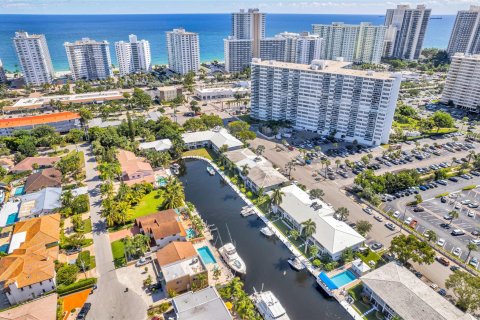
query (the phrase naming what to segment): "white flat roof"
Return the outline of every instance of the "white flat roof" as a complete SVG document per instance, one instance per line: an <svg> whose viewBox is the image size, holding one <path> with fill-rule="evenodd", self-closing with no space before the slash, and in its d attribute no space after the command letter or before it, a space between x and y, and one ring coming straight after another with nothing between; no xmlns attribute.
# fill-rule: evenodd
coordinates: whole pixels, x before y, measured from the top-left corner
<svg viewBox="0 0 480 320"><path fill-rule="evenodd" d="M103 92L97 92L87 93L68 95L46 96L33 98L23 98L18 100L12 107L25 107L38 105L39 106L48 103L52 100L64 102L71 102L87 100L99 100L115 98L123 98L123 94L119 91L107 91Z"/></svg>
<svg viewBox="0 0 480 320"><path fill-rule="evenodd" d="M217 149L221 148L223 145L227 145L230 148L236 147L243 146L242 142L233 136L224 128L208 130L207 131L191 132L182 134L182 138L186 144L207 141L209 141L217 147Z"/></svg>
<svg viewBox="0 0 480 320"><path fill-rule="evenodd" d="M196 93L203 94L211 94L228 92L232 92L232 94L241 92L242 93L247 93L251 91L247 88L243 87L218 87L216 88L201 88L195 89Z"/></svg>
<svg viewBox="0 0 480 320"><path fill-rule="evenodd" d="M156 140L156 141L140 143L139 148L144 150L145 149L154 149L157 151L165 151L171 149L172 145L173 145L170 139L164 139L160 140Z"/></svg>
<svg viewBox="0 0 480 320"><path fill-rule="evenodd" d="M12 236L9 246L8 254L11 254L14 250L19 248L21 245L21 244L25 242L27 232L26 234L25 230L24 232L14 233Z"/></svg>
<svg viewBox="0 0 480 320"><path fill-rule="evenodd" d="M166 266L161 266L162 273L166 282L174 281L176 279L181 278L187 275L193 276L197 274L206 270L203 266L201 260L197 255L195 257L175 262Z"/></svg>

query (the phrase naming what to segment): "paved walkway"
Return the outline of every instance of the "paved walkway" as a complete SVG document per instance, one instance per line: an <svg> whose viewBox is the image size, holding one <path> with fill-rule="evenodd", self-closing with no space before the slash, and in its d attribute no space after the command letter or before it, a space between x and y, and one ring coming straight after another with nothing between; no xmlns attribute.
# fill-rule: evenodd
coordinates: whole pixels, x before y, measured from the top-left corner
<svg viewBox="0 0 480 320"><path fill-rule="evenodd" d="M114 232L108 234L109 236L110 242L111 242L124 238L128 236L132 237L139 233L139 230L137 226L133 226L133 227L125 229L124 229Z"/></svg>
<svg viewBox="0 0 480 320"><path fill-rule="evenodd" d="M98 289L87 299L93 305L86 319L96 320L113 319L144 320L147 316L146 312L148 307L142 298L132 290L125 292L125 286L119 282L114 265L112 252L105 219L101 217L101 205L102 201L100 191L100 186L102 182L99 177L96 169L97 165L96 159L92 153L90 144L85 144L78 148L85 153L86 182L90 198L90 203L93 234L94 248L96 260L96 267L99 279L97 283Z"/></svg>

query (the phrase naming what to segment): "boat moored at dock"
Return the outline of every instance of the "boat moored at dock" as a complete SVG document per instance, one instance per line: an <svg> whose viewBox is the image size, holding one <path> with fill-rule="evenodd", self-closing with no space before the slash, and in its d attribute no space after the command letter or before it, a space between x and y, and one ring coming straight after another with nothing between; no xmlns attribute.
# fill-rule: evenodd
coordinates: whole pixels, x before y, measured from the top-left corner
<svg viewBox="0 0 480 320"><path fill-rule="evenodd" d="M289 316L287 315L286 311L280 302L272 292L273 291L257 292L256 291L250 296L253 302L261 316L266 320L290 320Z"/></svg>
<svg viewBox="0 0 480 320"><path fill-rule="evenodd" d="M237 273L244 275L246 274L246 266L242 258L241 258L236 250L235 246L231 243L228 243L218 249L222 257L231 269Z"/></svg>

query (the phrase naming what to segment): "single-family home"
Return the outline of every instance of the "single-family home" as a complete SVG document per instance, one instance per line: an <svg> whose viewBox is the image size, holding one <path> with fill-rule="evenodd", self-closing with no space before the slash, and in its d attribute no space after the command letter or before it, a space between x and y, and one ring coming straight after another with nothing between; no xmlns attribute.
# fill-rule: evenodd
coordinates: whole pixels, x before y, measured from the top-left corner
<svg viewBox="0 0 480 320"><path fill-rule="evenodd" d="M26 171L30 171L34 170L34 167L38 167L38 169L41 169L50 168L54 166L56 162L60 161L60 157L27 157L21 161L11 168L11 172L13 173L17 173Z"/></svg>
<svg viewBox="0 0 480 320"><path fill-rule="evenodd" d="M54 261L57 260L59 251L58 244L60 236L60 218L59 213L47 216L41 217L19 222L15 225L8 252L10 254L0 259L0 282L8 300L13 305L36 298L55 289L56 285L55 278L55 265Z"/></svg>
<svg viewBox="0 0 480 320"><path fill-rule="evenodd" d="M58 170L54 168L48 168L38 172L34 173L27 177L24 188L24 192L28 194L29 193L35 192L47 187L61 187L62 181L62 173Z"/></svg>
<svg viewBox="0 0 480 320"><path fill-rule="evenodd" d="M132 152L124 150L119 150L117 154L117 158L120 164L122 172L122 179L126 184L131 185L138 183L146 182L153 183L154 181L154 172L150 164L142 158L138 157Z"/></svg>
<svg viewBox="0 0 480 320"><path fill-rule="evenodd" d="M171 149L172 147L172 141L169 139L163 139L154 141L149 142L145 142L141 143L140 142L139 149L144 150L153 150L161 152L162 151L167 151Z"/></svg>
<svg viewBox="0 0 480 320"><path fill-rule="evenodd" d="M56 319L57 304L57 300L58 296L54 293L34 300L30 302L22 304L13 308L7 309L0 312L0 320L52 320Z"/></svg>
<svg viewBox="0 0 480 320"><path fill-rule="evenodd" d="M172 304L176 315L176 319L181 320L231 320L233 319L225 304L217 291L212 285L208 287L194 292L190 291L172 298Z"/></svg>
<svg viewBox="0 0 480 320"><path fill-rule="evenodd" d="M28 219L33 217L37 217L51 213L61 208L62 204L61 200L62 188L54 188L48 187L39 191L21 196L20 197L21 202L18 217L17 217L20 221Z"/></svg>
<svg viewBox="0 0 480 320"><path fill-rule="evenodd" d="M425 283L414 275L411 271L401 265L397 262L391 262L364 275L360 278L363 284L363 293L379 311L386 315L386 319L392 319L395 315L404 320L473 320L475 318L469 314L463 312L446 300L433 290Z"/></svg>
<svg viewBox="0 0 480 320"><path fill-rule="evenodd" d="M224 128L217 127L210 130L205 131L193 132L189 132L182 134L183 140L187 149L194 149L208 147L206 148L211 148L216 151L218 151L224 146L226 146L227 150L233 150L238 149L243 147L243 143L232 135Z"/></svg>
<svg viewBox="0 0 480 320"><path fill-rule="evenodd" d="M308 239L309 245L314 245L318 247L320 254L327 254L334 260L340 260L343 250L350 248L356 251L366 239L344 222L337 220L334 216L334 209L319 199L313 199L304 191L294 184L281 188L283 194L281 203L277 206L273 206L273 211L279 214L290 228L295 229L301 233L303 232L303 227L302 223L310 219L316 224L316 232Z"/></svg>
<svg viewBox="0 0 480 320"><path fill-rule="evenodd" d="M181 224L179 215L172 208L167 210L161 211L156 213L141 217L135 219L135 225L139 227L140 232L146 235L149 235L158 247L161 248L170 243L176 241L186 241L187 234L182 224Z"/></svg>
<svg viewBox="0 0 480 320"><path fill-rule="evenodd" d="M161 280L165 287L167 292L173 291L179 293L208 285L208 274L207 270L191 242L180 242L176 241L166 245L166 246L156 252L156 258L163 277Z"/></svg>

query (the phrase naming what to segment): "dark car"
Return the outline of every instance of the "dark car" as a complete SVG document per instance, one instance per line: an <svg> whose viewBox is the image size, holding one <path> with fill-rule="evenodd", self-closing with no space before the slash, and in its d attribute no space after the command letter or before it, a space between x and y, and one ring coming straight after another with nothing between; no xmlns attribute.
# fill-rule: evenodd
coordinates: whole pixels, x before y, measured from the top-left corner
<svg viewBox="0 0 480 320"><path fill-rule="evenodd" d="M417 271L414 273L418 278L421 278L423 276L422 273L421 273Z"/></svg>
<svg viewBox="0 0 480 320"><path fill-rule="evenodd" d="M441 197L441 202L444 203L448 202L447 201L447 198L444 196Z"/></svg>
<svg viewBox="0 0 480 320"><path fill-rule="evenodd" d="M85 319L91 307L91 303L85 303L81 310L80 311L77 316L77 320L81 320Z"/></svg>
<svg viewBox="0 0 480 320"><path fill-rule="evenodd" d="M459 180L455 177L450 177L449 180L454 182L458 182Z"/></svg>
<svg viewBox="0 0 480 320"><path fill-rule="evenodd" d="M480 231L476 230L472 231L471 234L475 236L479 236L480 235Z"/></svg>
<svg viewBox="0 0 480 320"><path fill-rule="evenodd" d="M447 229L447 230L451 228L451 226L449 224L445 223L441 223L440 226L445 229Z"/></svg>
<svg viewBox="0 0 480 320"><path fill-rule="evenodd" d="M447 293L445 289L440 289L438 292L438 294L442 295L440 296L445 296Z"/></svg>
<svg viewBox="0 0 480 320"><path fill-rule="evenodd" d="M383 246L383 244L379 243L374 243L371 245L371 249L375 251L378 250L380 250Z"/></svg>
<svg viewBox="0 0 480 320"><path fill-rule="evenodd" d="M450 268L451 271L456 271L460 269L461 268L455 265L452 265Z"/></svg>
<svg viewBox="0 0 480 320"><path fill-rule="evenodd" d="M415 212L421 212L425 211L425 209L421 207L414 207L413 210Z"/></svg>

